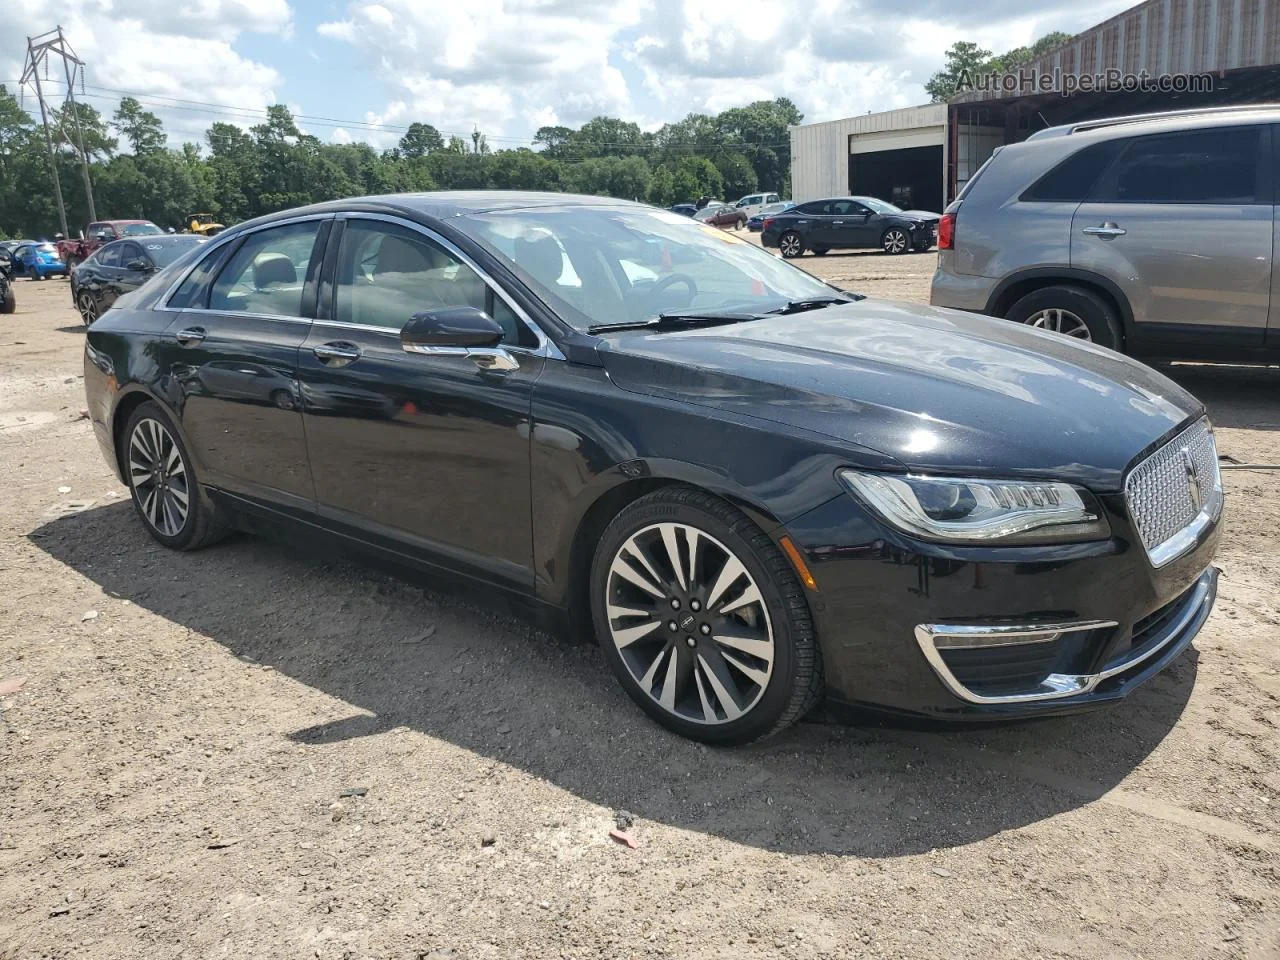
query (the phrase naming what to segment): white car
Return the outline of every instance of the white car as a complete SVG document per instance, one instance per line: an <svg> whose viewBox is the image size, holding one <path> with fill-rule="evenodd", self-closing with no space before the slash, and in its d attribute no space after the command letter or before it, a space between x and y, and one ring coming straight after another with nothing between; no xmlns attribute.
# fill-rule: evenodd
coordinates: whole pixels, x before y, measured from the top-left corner
<svg viewBox="0 0 1280 960"><path fill-rule="evenodd" d="M736 202L735 207L743 212L749 217L753 216L761 211L766 205L779 202L780 198L778 194L773 192L764 192L744 196Z"/></svg>

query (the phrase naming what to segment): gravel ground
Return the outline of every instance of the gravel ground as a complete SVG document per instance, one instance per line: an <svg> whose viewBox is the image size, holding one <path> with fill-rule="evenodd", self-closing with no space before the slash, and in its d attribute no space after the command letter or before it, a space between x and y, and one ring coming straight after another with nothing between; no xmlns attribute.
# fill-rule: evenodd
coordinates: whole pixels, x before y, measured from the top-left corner
<svg viewBox="0 0 1280 960"><path fill-rule="evenodd" d="M637 712L609 675L596 649L551 637L459 598L277 544L240 537L198 554L170 554L147 538L82 419L81 330L63 281L18 282L19 313L0 323L0 958L633 958L1280 958L1280 650L1278 473L1231 472L1220 605L1191 652L1120 707L1090 716L963 732L805 724L757 748L718 752L665 734ZM1280 372L1179 365L1170 372L1209 402L1224 452L1249 462L1280 462ZM807 256L800 265L865 292L924 301L934 256ZM637 848L609 839L620 810Z"/></svg>

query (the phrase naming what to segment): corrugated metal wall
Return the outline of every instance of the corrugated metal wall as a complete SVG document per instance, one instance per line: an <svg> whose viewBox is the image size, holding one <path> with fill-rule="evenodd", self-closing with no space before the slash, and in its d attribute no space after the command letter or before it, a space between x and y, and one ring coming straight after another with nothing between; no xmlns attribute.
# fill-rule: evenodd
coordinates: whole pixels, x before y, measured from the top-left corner
<svg viewBox="0 0 1280 960"><path fill-rule="evenodd" d="M792 190L792 198L799 202L830 196L840 196L848 193L848 172L849 138L856 135L911 130L923 127L942 127L946 124L947 110L946 104L929 104L827 122L790 127Z"/></svg>
<svg viewBox="0 0 1280 960"><path fill-rule="evenodd" d="M1146 71L1149 75L1207 73L1280 63L1280 0L1149 0L1098 25L1021 69L1069 74L1101 74L1112 68L1131 75ZM992 93L973 91L953 99L952 103L1000 99Z"/></svg>

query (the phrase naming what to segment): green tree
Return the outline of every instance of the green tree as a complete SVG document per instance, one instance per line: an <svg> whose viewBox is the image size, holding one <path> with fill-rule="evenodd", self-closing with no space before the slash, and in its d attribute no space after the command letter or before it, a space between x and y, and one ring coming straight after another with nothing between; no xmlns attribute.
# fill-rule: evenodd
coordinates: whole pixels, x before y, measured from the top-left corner
<svg viewBox="0 0 1280 960"><path fill-rule="evenodd" d="M139 101L132 97L126 96L121 101L113 116L112 124L129 143L135 155L155 152L164 148L166 139L161 122L155 114L143 109Z"/></svg>
<svg viewBox="0 0 1280 960"><path fill-rule="evenodd" d="M444 148L444 142L438 130L432 125L414 121L410 124L406 132L399 141L398 147L402 156L413 159L420 158Z"/></svg>
<svg viewBox="0 0 1280 960"><path fill-rule="evenodd" d="M935 73L925 84L925 89L933 102L944 102L956 93L958 83L962 73L967 72L971 74L980 73L991 56L991 51L984 49L969 41L958 41L946 52L943 70Z"/></svg>
<svg viewBox="0 0 1280 960"><path fill-rule="evenodd" d="M533 139L534 144L541 147L543 154L549 157L559 157L563 145L574 133L572 128L560 125L558 126L542 126L536 132Z"/></svg>

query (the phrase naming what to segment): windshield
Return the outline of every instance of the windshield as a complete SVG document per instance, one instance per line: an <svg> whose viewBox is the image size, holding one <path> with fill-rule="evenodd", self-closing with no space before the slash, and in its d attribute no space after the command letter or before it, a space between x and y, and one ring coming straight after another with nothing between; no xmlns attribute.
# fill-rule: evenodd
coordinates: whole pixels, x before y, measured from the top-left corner
<svg viewBox="0 0 1280 960"><path fill-rule="evenodd" d="M120 235L127 237L157 235L163 234L163 231L155 225L150 223L135 223L123 225L120 229Z"/></svg>
<svg viewBox="0 0 1280 960"><path fill-rule="evenodd" d="M894 214L903 213L902 209L893 204L871 197L863 197L859 200L878 214Z"/></svg>
<svg viewBox="0 0 1280 960"><path fill-rule="evenodd" d="M176 237L164 243L156 243L144 244L145 249L157 267L166 267L194 247L206 242L205 238L194 236L186 236L184 237Z"/></svg>
<svg viewBox="0 0 1280 960"><path fill-rule="evenodd" d="M459 219L472 228L468 232L504 261L569 324L582 330L593 324L642 321L677 312L767 312L799 299L832 296L835 289L732 234L667 211L633 206L601 206L553 207L485 213Z"/></svg>

